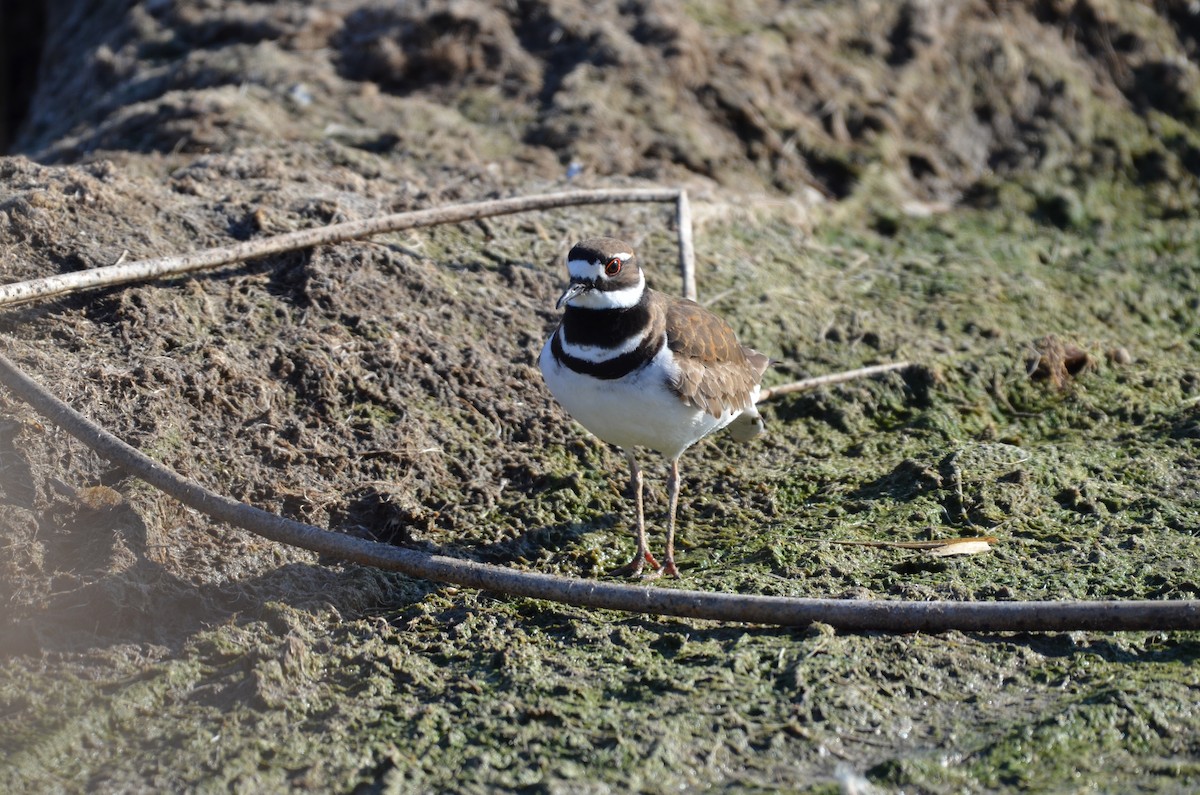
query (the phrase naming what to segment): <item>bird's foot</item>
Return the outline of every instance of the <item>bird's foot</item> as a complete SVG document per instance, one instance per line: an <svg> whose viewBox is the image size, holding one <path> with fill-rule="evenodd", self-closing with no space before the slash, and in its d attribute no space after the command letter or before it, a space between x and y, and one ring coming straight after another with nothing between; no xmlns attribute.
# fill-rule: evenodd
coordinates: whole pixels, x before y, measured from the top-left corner
<svg viewBox="0 0 1200 795"><path fill-rule="evenodd" d="M661 577L679 578L681 576L675 564L673 559L666 559L663 565L643 575L643 579L648 580L655 580Z"/></svg>
<svg viewBox="0 0 1200 795"><path fill-rule="evenodd" d="M645 564L649 563L653 570L645 576L652 577L657 576L661 567L659 563L649 551L637 553L630 562L612 571L610 575L616 577L636 577L642 575Z"/></svg>

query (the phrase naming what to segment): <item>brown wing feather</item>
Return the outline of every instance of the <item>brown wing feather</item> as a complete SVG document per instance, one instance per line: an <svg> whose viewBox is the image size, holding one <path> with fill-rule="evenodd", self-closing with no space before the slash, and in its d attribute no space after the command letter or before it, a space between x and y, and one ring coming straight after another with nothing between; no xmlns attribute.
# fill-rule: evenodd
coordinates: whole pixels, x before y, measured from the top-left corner
<svg viewBox="0 0 1200 795"><path fill-rule="evenodd" d="M717 418L728 408L750 408L752 390L759 383L769 361L768 357L740 344L732 328L721 318L694 302L656 293L652 296L665 308L666 329L669 347L676 355L680 370L679 383L671 385L685 401Z"/></svg>

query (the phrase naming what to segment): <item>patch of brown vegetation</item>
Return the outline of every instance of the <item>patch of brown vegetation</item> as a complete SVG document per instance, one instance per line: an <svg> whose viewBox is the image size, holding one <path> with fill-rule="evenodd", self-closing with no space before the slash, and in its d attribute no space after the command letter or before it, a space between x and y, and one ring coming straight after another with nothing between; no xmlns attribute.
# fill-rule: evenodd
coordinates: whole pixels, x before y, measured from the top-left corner
<svg viewBox="0 0 1200 795"><path fill-rule="evenodd" d="M1047 335L1037 342L1028 356L1027 365L1030 378L1036 381L1047 381L1054 389L1063 390L1068 386L1071 380L1096 366L1096 360L1085 350L1064 341L1054 335Z"/></svg>

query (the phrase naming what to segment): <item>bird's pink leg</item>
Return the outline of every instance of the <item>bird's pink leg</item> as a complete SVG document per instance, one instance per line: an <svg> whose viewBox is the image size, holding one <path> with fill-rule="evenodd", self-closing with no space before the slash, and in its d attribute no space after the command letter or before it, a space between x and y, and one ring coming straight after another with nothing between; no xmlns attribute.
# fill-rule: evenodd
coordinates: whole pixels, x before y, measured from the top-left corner
<svg viewBox="0 0 1200 795"><path fill-rule="evenodd" d="M671 460L668 484L668 497L669 501L667 531L666 550L661 574L676 578L680 576L674 560L674 538L680 482L679 471L679 459L677 457Z"/></svg>
<svg viewBox="0 0 1200 795"><path fill-rule="evenodd" d="M629 463L631 475L630 488L635 503L637 532L637 551L629 563L622 566L612 572L612 576L627 576L632 577L640 575L646 563L650 564L656 573L661 566L649 551L646 536L644 517L643 488L643 480L641 471L632 452L626 450L626 456Z"/></svg>

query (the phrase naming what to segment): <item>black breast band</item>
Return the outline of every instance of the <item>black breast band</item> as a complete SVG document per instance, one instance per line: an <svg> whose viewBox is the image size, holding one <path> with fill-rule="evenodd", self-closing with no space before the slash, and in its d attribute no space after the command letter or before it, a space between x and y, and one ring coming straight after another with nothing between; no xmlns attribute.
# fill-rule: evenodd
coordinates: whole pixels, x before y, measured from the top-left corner
<svg viewBox="0 0 1200 795"><path fill-rule="evenodd" d="M593 361L566 353L561 344L561 331L556 331L552 338L551 345L552 354L558 362L575 372L604 380L613 380L623 377L648 364L657 353L660 346L660 340L656 340L652 334L647 334L635 350L601 361Z"/></svg>

